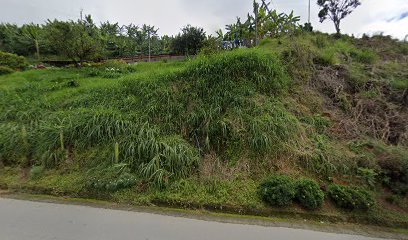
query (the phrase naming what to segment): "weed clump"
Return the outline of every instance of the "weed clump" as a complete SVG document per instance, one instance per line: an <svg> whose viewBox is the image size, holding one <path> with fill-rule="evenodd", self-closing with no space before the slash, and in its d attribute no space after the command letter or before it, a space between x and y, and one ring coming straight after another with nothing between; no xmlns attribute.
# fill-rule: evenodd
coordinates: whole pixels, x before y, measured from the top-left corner
<svg viewBox="0 0 408 240"><path fill-rule="evenodd" d="M364 64L374 64L378 59L378 57L376 53L372 51L364 49L365 50L356 51L352 53L352 57L357 61Z"/></svg>

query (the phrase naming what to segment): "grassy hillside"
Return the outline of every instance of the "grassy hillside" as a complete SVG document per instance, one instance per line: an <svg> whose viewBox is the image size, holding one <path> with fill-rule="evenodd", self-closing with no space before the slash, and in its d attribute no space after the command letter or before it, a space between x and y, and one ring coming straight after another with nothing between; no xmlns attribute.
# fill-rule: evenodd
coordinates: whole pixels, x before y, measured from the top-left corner
<svg viewBox="0 0 408 240"><path fill-rule="evenodd" d="M200 206L231 206L248 209L270 209L259 194L259 185L266 177L279 175L312 179L325 191L326 200L319 212L335 215L355 215L380 222L392 221L408 224L408 58L408 45L385 37L355 39L348 37L337 38L317 33L292 37L264 40L257 49L244 49L198 57L184 62L125 64L117 62L90 65L79 69L75 68L32 70L0 76L0 183L10 186L33 188L56 194L77 194L92 193L116 200L141 204L160 203ZM333 184L357 187L372 197L377 204L366 214L350 213L334 208ZM296 205L288 208L300 212Z"/></svg>

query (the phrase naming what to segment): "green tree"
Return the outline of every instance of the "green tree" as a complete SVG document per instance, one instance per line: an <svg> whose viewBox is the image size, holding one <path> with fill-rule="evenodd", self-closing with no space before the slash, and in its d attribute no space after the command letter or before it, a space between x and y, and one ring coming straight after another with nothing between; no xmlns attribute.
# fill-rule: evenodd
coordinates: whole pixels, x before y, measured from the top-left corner
<svg viewBox="0 0 408 240"><path fill-rule="evenodd" d="M141 28L140 36L139 37L141 41L141 52L146 55L153 55L160 54L161 52L161 44L160 39L158 35L158 31L159 29L152 25L149 25L143 24Z"/></svg>
<svg viewBox="0 0 408 240"><path fill-rule="evenodd" d="M27 56L31 54L33 45L27 38L23 36L21 28L14 24L11 24L8 23L4 24L0 24L0 50L6 52L12 53L20 55Z"/></svg>
<svg viewBox="0 0 408 240"><path fill-rule="evenodd" d="M179 33L175 38L173 42L173 48L176 53L180 53L188 55L196 55L203 46L204 41L206 38L206 34L203 28L198 27L194 27L190 25L186 25L182 30L182 33Z"/></svg>
<svg viewBox="0 0 408 240"><path fill-rule="evenodd" d="M341 34L340 33L340 24L342 19L343 19L350 14L351 14L354 9L358 7L362 3L358 0L318 0L317 3L321 9L318 15L320 19L320 22L324 22L327 19L329 19L334 23L337 35Z"/></svg>
<svg viewBox="0 0 408 240"><path fill-rule="evenodd" d="M86 15L84 19L80 19L77 21L69 21L65 22L56 20L48 22L45 27L47 46L59 55L67 57L77 62L82 62L86 60L96 60L102 58L103 54L103 40L98 29L94 23L90 15Z"/></svg>
<svg viewBox="0 0 408 240"><path fill-rule="evenodd" d="M161 37L161 41L162 51L164 54L170 54L172 53L172 49L171 49L174 38L171 36L165 35Z"/></svg>

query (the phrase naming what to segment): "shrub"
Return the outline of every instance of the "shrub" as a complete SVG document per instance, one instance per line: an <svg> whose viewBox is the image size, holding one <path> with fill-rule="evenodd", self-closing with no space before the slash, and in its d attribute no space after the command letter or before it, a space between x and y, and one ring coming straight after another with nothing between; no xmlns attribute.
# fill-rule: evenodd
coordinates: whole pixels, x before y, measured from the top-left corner
<svg viewBox="0 0 408 240"><path fill-rule="evenodd" d="M395 150L390 155L386 157L382 157L378 163L382 170L383 184L390 189L393 193L401 195L406 195L408 192L408 157L402 152L400 153Z"/></svg>
<svg viewBox="0 0 408 240"><path fill-rule="evenodd" d="M74 87L79 87L80 85L78 81L76 80L69 80L67 83L67 87L76 88Z"/></svg>
<svg viewBox="0 0 408 240"><path fill-rule="evenodd" d="M335 204L337 206L344 209L353 210L367 210L375 205L375 201L369 192L365 190L356 187L352 187L339 185L331 185L328 190L328 194Z"/></svg>
<svg viewBox="0 0 408 240"><path fill-rule="evenodd" d="M315 181L308 179L302 179L296 182L296 200L304 207L311 210L319 208L322 204L324 200L324 194L317 183Z"/></svg>
<svg viewBox="0 0 408 240"><path fill-rule="evenodd" d="M370 50L363 50L359 51L356 51L351 54L353 58L357 61L361 63L368 64L373 64L377 61L378 57L377 54Z"/></svg>
<svg viewBox="0 0 408 240"><path fill-rule="evenodd" d="M137 180L130 172L128 166L125 164L118 164L108 167L102 165L96 168L90 170L87 174L88 175L87 186L90 189L102 191L114 192L123 189L131 187L135 185Z"/></svg>
<svg viewBox="0 0 408 240"><path fill-rule="evenodd" d="M260 184L259 189L259 193L263 201L264 201L273 206L286 206L290 205L295 197L296 190L295 185L292 179L286 176L280 175L275 175L277 176L272 176L266 179Z"/></svg>
<svg viewBox="0 0 408 240"><path fill-rule="evenodd" d="M39 178L40 178L43 173L45 168L43 167L45 166L33 166L30 171L30 175L29 173L30 179L35 180Z"/></svg>
<svg viewBox="0 0 408 240"><path fill-rule="evenodd" d="M0 66L5 66L15 70L22 69L28 66L28 64L25 59L25 58L14 54L2 52L0 52Z"/></svg>
<svg viewBox="0 0 408 240"><path fill-rule="evenodd" d="M14 71L14 70L6 66L0 66L0 75L3 75L10 74L16 71Z"/></svg>
<svg viewBox="0 0 408 240"><path fill-rule="evenodd" d="M362 182L372 188L375 186L376 182L376 178L378 174L376 173L374 169L364 168L358 168L358 170L357 174L359 178L360 178Z"/></svg>

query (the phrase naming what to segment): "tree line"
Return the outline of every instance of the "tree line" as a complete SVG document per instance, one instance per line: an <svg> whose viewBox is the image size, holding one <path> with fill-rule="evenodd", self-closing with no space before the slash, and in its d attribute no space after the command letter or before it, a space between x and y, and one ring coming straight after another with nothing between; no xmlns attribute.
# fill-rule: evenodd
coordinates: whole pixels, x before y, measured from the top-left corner
<svg viewBox="0 0 408 240"><path fill-rule="evenodd" d="M5 23L0 24L0 51L12 53L24 56L33 56L39 60L44 59L44 56L67 59L75 61L94 60L99 60L109 58L139 55L178 54L196 54L207 38L205 31L201 28L188 25L183 28L181 33L175 36L169 36L167 35L159 36L158 31L159 29L155 26L144 24L140 26L132 24L126 25L120 25L119 23L103 22L97 25L90 14L82 17L81 13L81 17L77 20L62 21L57 19L53 20L48 20L43 24L26 24L19 26L15 24Z"/></svg>
<svg viewBox="0 0 408 240"><path fill-rule="evenodd" d="M186 25L177 36L158 35L159 29L155 26L144 24L139 26L134 24L122 25L108 21L96 24L91 15L83 16L82 11L79 19L66 21L56 20L48 20L43 24L25 24L21 26L8 23L0 23L0 51L12 53L24 56L34 56L39 60L54 56L60 59L69 59L74 61L99 60L108 58L141 55L176 54L195 55L203 48L212 51L216 51L222 48L222 41L238 42L234 46L244 46L249 47L256 46L260 39L271 37L279 37L290 34L294 34L300 31L313 31L312 27L309 22L302 26L299 23L300 17L294 15L293 10L290 14L279 13L275 10L271 10L269 4L263 0L259 3L253 0L253 8L244 21L238 16L235 23L225 25L225 32L221 29L216 31L215 35L207 35L203 28ZM316 4L320 7L319 18L321 22L329 19L333 21L337 34L340 34L340 21L348 15L361 4L359 0L318 0Z"/></svg>

